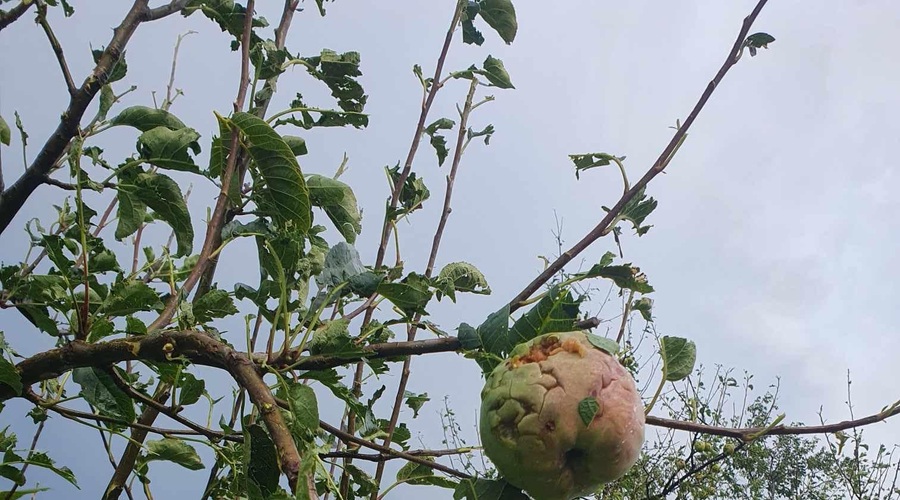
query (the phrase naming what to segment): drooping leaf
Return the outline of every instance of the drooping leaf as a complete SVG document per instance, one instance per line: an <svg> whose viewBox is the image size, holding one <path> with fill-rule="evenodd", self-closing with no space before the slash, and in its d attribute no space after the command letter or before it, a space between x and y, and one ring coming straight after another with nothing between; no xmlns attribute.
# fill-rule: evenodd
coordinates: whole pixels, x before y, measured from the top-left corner
<svg viewBox="0 0 900 500"><path fill-rule="evenodd" d="M475 26L473 21L477 16L480 9L480 4L474 0L469 0L464 10L460 21L463 28L463 42L466 44L473 44L481 46L485 40L483 35Z"/></svg>
<svg viewBox="0 0 900 500"><path fill-rule="evenodd" d="M308 151L305 140L301 137L289 135L283 135L282 138L288 145L292 152L296 156L302 156L308 154ZM308 184L309 182L308 178L307 180Z"/></svg>
<svg viewBox="0 0 900 500"><path fill-rule="evenodd" d="M230 315L239 313L231 296L225 290L217 289L212 289L195 301L193 305L193 310L196 320L201 323L205 323L215 318L223 318Z"/></svg>
<svg viewBox="0 0 900 500"><path fill-rule="evenodd" d="M652 321L652 306L653 302L651 298L645 297L641 298L633 301L632 305L632 309L638 311L642 316L644 320L649 322Z"/></svg>
<svg viewBox="0 0 900 500"><path fill-rule="evenodd" d="M357 235L361 233L362 228L361 223L362 215L358 207L356 198L350 186L334 179L315 174L307 177L306 182L308 187L311 204L323 210L344 238L350 244L355 243Z"/></svg>
<svg viewBox="0 0 900 500"><path fill-rule="evenodd" d="M181 257L191 253L193 245L194 232L189 212L182 193L177 183L171 178L165 175L157 173L141 173L136 176L131 184L119 183L119 192L125 191L156 212L157 216L171 226L175 234L177 245L176 257Z"/></svg>
<svg viewBox="0 0 900 500"><path fill-rule="evenodd" d="M504 41L506 44L510 44L514 41L517 31L517 22L515 9L511 0L482 0L479 5L480 8L479 13L488 25L492 27Z"/></svg>
<svg viewBox="0 0 900 500"><path fill-rule="evenodd" d="M581 299L574 299L570 291L553 286L537 304L519 318L509 331L509 337L502 351L493 353L503 356L509 353L515 345L525 342L545 333L572 331L580 309Z"/></svg>
<svg viewBox="0 0 900 500"><path fill-rule="evenodd" d="M9 145L11 141L11 130L9 126L5 120L0 115L0 144Z"/></svg>
<svg viewBox="0 0 900 500"><path fill-rule="evenodd" d="M21 378L14 365L7 360L4 356L0 355L0 383L13 389L15 395L20 395L23 388Z"/></svg>
<svg viewBox="0 0 900 500"><path fill-rule="evenodd" d="M424 183L423 179L417 177L416 172L410 172L406 178L401 188L399 198L399 206L395 212L388 214L391 219L396 220L401 216L409 214L416 210L422 208L423 204L430 196L430 192ZM398 163L395 167L386 168L391 180L391 184L395 187L401 177L400 166Z"/></svg>
<svg viewBox="0 0 900 500"><path fill-rule="evenodd" d="M259 488L262 498L270 498L278 488L280 473L277 451L272 440L263 426L257 423L248 427L246 432L250 441L250 456L246 463L247 471L247 479L253 483Z"/></svg>
<svg viewBox="0 0 900 500"><path fill-rule="evenodd" d="M409 462L399 469L396 476L397 481L413 485L430 486L436 486L451 489L455 489L458 483L447 478L435 474L434 469L426 465L413 462Z"/></svg>
<svg viewBox="0 0 900 500"><path fill-rule="evenodd" d="M165 438L158 440L148 440L146 443L147 452L146 461L169 461L191 470L203 470L204 466L196 450L184 440L172 438Z"/></svg>
<svg viewBox="0 0 900 500"><path fill-rule="evenodd" d="M662 357L664 374L667 381L677 381L688 377L692 373L696 360L696 346L694 342L680 337L665 336L660 339L660 353Z"/></svg>
<svg viewBox="0 0 900 500"><path fill-rule="evenodd" d="M746 39L745 44L748 48L751 56L756 56L758 48L768 49L768 44L775 41L774 37L767 33L760 32L751 35Z"/></svg>
<svg viewBox="0 0 900 500"><path fill-rule="evenodd" d="M195 403L199 401L206 389L204 380L196 378L192 373L181 370L178 385L178 403L182 406L187 406Z"/></svg>
<svg viewBox="0 0 900 500"><path fill-rule="evenodd" d="M389 283L381 283L377 288L378 293L380 294L400 309L406 315L411 316L417 313L426 314L425 307L433 296L429 286L429 280L420 274L414 273L410 273L401 282Z"/></svg>
<svg viewBox="0 0 900 500"><path fill-rule="evenodd" d="M228 33L234 37L231 44L232 50L237 50L240 46L240 41L244 30L246 13L246 8L232 0L190 0L181 12L186 17L199 10L208 18L217 23L222 31ZM251 27L256 28L265 27L269 24L262 18L254 17L251 21ZM259 36L252 32L249 45L253 46L260 42Z"/></svg>
<svg viewBox="0 0 900 500"><path fill-rule="evenodd" d="M135 411L133 401L117 387L108 374L91 367L85 367L72 370L72 379L81 386L80 395L90 404L96 408L101 414L117 418L127 423L133 422L135 418Z"/></svg>
<svg viewBox="0 0 900 500"><path fill-rule="evenodd" d="M185 124L173 114L165 110L152 108L144 106L133 106L125 109L110 121L110 124L114 126L131 126L143 132L146 132L158 127L165 127L170 130L179 130L187 127Z"/></svg>
<svg viewBox="0 0 900 500"><path fill-rule="evenodd" d="M291 224L302 232L308 231L312 221L310 197L307 186L295 157L287 143L263 120L249 113L239 112L230 119L241 131L249 142L248 150L264 182L264 186L257 195L261 210L278 221Z"/></svg>
<svg viewBox="0 0 900 500"><path fill-rule="evenodd" d="M121 240L135 233L145 221L147 208L129 186L128 181L134 178L130 178L124 181L125 189L118 189L117 219L118 220L114 236L116 240ZM123 177L119 176L119 186L123 186Z"/></svg>
<svg viewBox="0 0 900 500"><path fill-rule="evenodd" d="M619 217L632 223L636 233L639 236L646 234L652 226L642 226L644 219L657 208L658 203L654 198L645 196L645 189L641 188L634 197L629 200L621 210ZM609 211L608 207L602 207L604 210Z"/></svg>
<svg viewBox="0 0 900 500"><path fill-rule="evenodd" d="M126 316L142 311L153 311L162 307L162 303L156 291L141 280L132 280L125 282L118 282L114 284L102 306L103 312L109 316Z"/></svg>
<svg viewBox="0 0 900 500"><path fill-rule="evenodd" d="M106 73L106 79L104 83L107 84L115 82L124 78L127 72L127 65L124 52L122 52ZM94 49L92 52L95 64L99 63L104 50L98 49Z"/></svg>
<svg viewBox="0 0 900 500"><path fill-rule="evenodd" d="M580 173L590 169L609 165L615 161L621 162L625 160L625 156L619 157L606 153L589 153L585 154L581 154L569 155L569 158L573 163L575 167L575 171L576 179L580 179Z"/></svg>
<svg viewBox="0 0 900 500"><path fill-rule="evenodd" d="M283 378L278 392L281 398L288 402L292 418L289 426L293 435L302 440L308 440L313 436L319 425L319 415L316 394L310 386Z"/></svg>
<svg viewBox="0 0 900 500"><path fill-rule="evenodd" d="M466 262L454 262L443 267L435 281L438 289L438 298L440 299L442 293L446 295L455 301L455 292L473 293L478 294L489 295L491 290L485 277L474 265Z"/></svg>
<svg viewBox="0 0 900 500"><path fill-rule="evenodd" d="M640 271L640 268L628 264L618 265L606 265L602 262L593 266L587 271L583 273L578 273L576 276L583 279L592 278L604 278L613 280L620 288L632 290L638 293L650 293L654 291L653 287L647 282L646 275Z"/></svg>
<svg viewBox="0 0 900 500"><path fill-rule="evenodd" d="M330 249L326 255L323 271L316 277L316 281L321 287L334 286L346 281L353 277L366 271L361 261L358 251L351 245L345 242L339 242Z"/></svg>
<svg viewBox="0 0 900 500"><path fill-rule="evenodd" d="M424 129L425 133L430 136L430 142L435 150L438 160L439 166L442 166L448 154L448 151L445 137L438 132L441 130L450 130L455 126L455 122L453 120L446 118L440 118L429 125Z"/></svg>
<svg viewBox="0 0 900 500"><path fill-rule="evenodd" d="M413 410L413 418L417 418L418 412L426 402L430 400L427 393L418 394L408 391L404 391L404 397L406 405Z"/></svg>
<svg viewBox="0 0 900 500"><path fill-rule="evenodd" d="M306 64L304 66L311 75L325 83L329 88L336 99L340 108L345 111L360 113L364 110L367 98L361 85L356 81L356 77L363 75L359 69L360 61L360 56L358 52L346 52L341 54L328 49L323 49L318 56L303 58ZM368 120L366 116L364 121L353 125L359 127L367 126Z"/></svg>
<svg viewBox="0 0 900 500"><path fill-rule="evenodd" d="M197 173L201 172L188 151L192 151L195 155L200 153L200 147L198 141L200 134L193 129L186 127L176 130L172 130L164 126L160 126L149 130L141 134L138 139L137 150L143 160L152 165L162 168Z"/></svg>
<svg viewBox="0 0 900 500"><path fill-rule="evenodd" d="M40 467L51 471L77 488L80 488L77 483L75 475L70 468L57 466L55 462L44 452L33 452L22 462L34 466Z"/></svg>
<svg viewBox="0 0 900 500"><path fill-rule="evenodd" d="M503 89L513 89L515 88L511 82L509 75L504 66L502 61L489 55L485 60L483 64L483 74L493 86Z"/></svg>

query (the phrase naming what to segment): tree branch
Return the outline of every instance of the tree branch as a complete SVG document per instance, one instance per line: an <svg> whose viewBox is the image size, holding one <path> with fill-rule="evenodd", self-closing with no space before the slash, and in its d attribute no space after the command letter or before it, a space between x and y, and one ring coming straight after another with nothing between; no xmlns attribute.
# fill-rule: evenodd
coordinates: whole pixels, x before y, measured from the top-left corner
<svg viewBox="0 0 900 500"><path fill-rule="evenodd" d="M744 20L735 42L722 66L710 82L681 127L677 130L668 144L655 162L639 181L626 192L599 223L593 229L571 248L562 254L509 302L509 310L512 312L526 305L526 300L539 289L568 263L599 238L606 234L610 226L628 202L632 200L653 178L665 169L693 123L715 90L729 70L737 61L743 49L750 28L767 1L760 0L751 13Z"/></svg>
<svg viewBox="0 0 900 500"><path fill-rule="evenodd" d="M68 67L62 48L46 17L47 11L47 5L42 1L37 1L37 21L44 31L54 53L61 69L68 92L70 96L74 95L77 90Z"/></svg>
<svg viewBox="0 0 900 500"><path fill-rule="evenodd" d="M0 31L18 19L27 11L34 2L30 1L20 0L19 3L8 11L4 11L0 10Z"/></svg>
<svg viewBox="0 0 900 500"><path fill-rule="evenodd" d="M78 133L80 121L94 97L107 82L111 71L120 58L128 42L141 23L161 18L162 14L153 18L153 11L147 8L148 0L136 0L118 27L113 30L113 36L100 57L96 66L80 87L71 95L68 107L62 114L59 124L54 132L47 140L31 164L17 181L0 194L0 235L4 232L27 200L62 156L70 141Z"/></svg>

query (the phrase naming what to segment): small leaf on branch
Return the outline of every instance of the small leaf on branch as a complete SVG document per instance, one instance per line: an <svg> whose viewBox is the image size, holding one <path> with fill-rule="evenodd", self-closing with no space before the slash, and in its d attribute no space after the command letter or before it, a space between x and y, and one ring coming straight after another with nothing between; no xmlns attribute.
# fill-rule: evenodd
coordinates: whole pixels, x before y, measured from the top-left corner
<svg viewBox="0 0 900 500"><path fill-rule="evenodd" d="M144 106L132 106L123 110L115 117L110 121L110 125L117 126L130 126L136 128L142 132L146 132L158 127L165 127L171 130L179 130L187 126L173 114L165 110L152 108Z"/></svg>
<svg viewBox="0 0 900 500"><path fill-rule="evenodd" d="M517 31L517 22L515 9L511 0L482 0L479 5L480 8L478 12L488 25L492 27L504 41L506 44L510 44L514 41Z"/></svg>
<svg viewBox="0 0 900 500"><path fill-rule="evenodd" d="M680 337L665 336L660 339L660 353L662 357L664 373L666 380L671 381L678 381L688 377L692 373L696 360L696 346L694 342Z"/></svg>
<svg viewBox="0 0 900 500"><path fill-rule="evenodd" d="M169 461L191 470L203 470L204 466L196 450L186 442L180 439L170 438L165 438L158 440L150 440L146 442L146 447L148 451L146 461Z"/></svg>

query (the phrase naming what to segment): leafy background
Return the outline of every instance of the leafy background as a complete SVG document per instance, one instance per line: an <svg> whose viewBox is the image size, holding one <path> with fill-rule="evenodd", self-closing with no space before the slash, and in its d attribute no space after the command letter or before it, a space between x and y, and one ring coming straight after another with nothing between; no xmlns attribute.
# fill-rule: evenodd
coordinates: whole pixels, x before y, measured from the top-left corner
<svg viewBox="0 0 900 500"><path fill-rule="evenodd" d="M643 240L623 239L627 260L638 262L656 288L654 313L661 333L689 337L700 346L699 361L751 370L761 385L782 377L782 407L789 419L815 422L820 404L831 421L844 419L846 369L853 373L854 403L860 411L878 411L890 398L883 380L897 380L900 370L892 359L900 346L896 254L900 179L894 166L900 74L887 47L896 45L900 6L888 1L847 2L811 10L804 4L771 3L757 25L778 36L778 49L738 66L707 107L667 174L650 188L661 206L647 222L655 226ZM430 306L431 319L449 329L463 321L476 324L522 287L557 247L552 231L560 218L563 238L570 244L596 222L603 202L614 198L621 188L612 172L589 171L576 183L567 153L608 149L624 156L635 171L647 168L672 132L666 129L688 110L722 58L751 2L694 1L675 5L641 0L620 5L591 2L545 3L517 2L520 31L514 46L491 43L490 53L503 60L518 90L503 93L475 119L492 122L497 130L489 147L470 148L463 166L439 267L450 260L468 260L486 273L494 296L461 296L455 308L445 301ZM371 262L385 194L382 167L403 155L418 110L418 84L410 69L415 62L430 68L452 8L449 4L402 0L349 5L329 4L329 16L300 15L288 44L310 56L323 47L360 51L371 121L366 131L335 129L305 134L311 152L300 160L306 172L331 175L347 149L350 169L341 180L353 185L365 213L357 249ZM127 83L140 86L122 105L146 104L150 91L164 92L175 37L189 29L201 32L182 44L177 84L185 93L172 110L207 139L218 129L210 109L227 109L234 95L237 58L215 26L196 16L145 25L129 46ZM50 133L66 99L52 54L37 26L21 21L0 38L0 110L7 119L17 109L31 137L30 152ZM440 397L446 394L472 443L481 376L472 362L451 354L415 359L410 391L432 395L413 427L413 436L431 445L440 442ZM54 476L42 477L40 483L73 493L72 498L95 498L109 476L104 457L91 432L52 424L42 439L69 443L67 452L57 448L53 458L75 471L84 489L75 493ZM54 25L76 76L91 68L90 46L100 47L127 7L113 2L82 2L73 23L56 18ZM153 488L159 498L189 495L204 483L205 475L158 461ZM401 228L406 261L422 267L437 213L434 209L415 213L415 223ZM31 199L2 242L0 260L20 259L28 242L21 228L27 217L51 215L50 202L40 195ZM254 252L249 244L226 251L218 279L251 282L257 269L243 264ZM1 328L16 346L50 347L47 338L23 338L32 332L15 314L3 314ZM122 127L99 139L111 157L126 155L136 136ZM456 68L483 59L483 52L455 44L448 65ZM282 78L281 88L297 85L311 101L319 90L299 71ZM215 194L206 186L194 186L192 216L198 220ZM0 423L25 431L31 423L7 420L28 410L22 401L13 401L0 417ZM4 172L12 179L20 171L15 130L12 147L4 151ZM874 442L898 443L900 434L891 424L866 431ZM445 172L422 165L433 160L422 154L418 169L429 185L439 185ZM434 116L453 116L452 100L439 101ZM608 249L599 245L585 256L584 271ZM394 490L397 498L418 498L413 486ZM224 377L211 376L210 391L225 391ZM323 407L323 416L333 421L336 408ZM221 328L239 332L242 326L236 321Z"/></svg>

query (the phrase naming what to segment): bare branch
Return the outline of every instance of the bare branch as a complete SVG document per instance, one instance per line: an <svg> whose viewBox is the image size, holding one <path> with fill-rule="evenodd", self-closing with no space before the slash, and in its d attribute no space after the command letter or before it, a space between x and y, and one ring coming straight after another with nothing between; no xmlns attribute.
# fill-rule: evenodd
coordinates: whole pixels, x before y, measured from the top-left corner
<svg viewBox="0 0 900 500"><path fill-rule="evenodd" d="M55 55L62 72L67 89L70 96L74 95L77 89L71 75L61 46L46 17L47 11L46 3L42 1L38 1L37 12L38 10L37 21L44 31Z"/></svg>
<svg viewBox="0 0 900 500"><path fill-rule="evenodd" d="M718 72L710 82L681 127L677 130L668 144L656 161L638 182L629 189L594 228L570 249L563 253L509 302L510 313L526 305L526 300L539 289L569 262L599 238L603 236L627 203L635 197L657 175L664 170L695 120L715 90L729 70L737 61L742 51L751 26L768 0L760 0L751 13L744 20L735 42Z"/></svg>

